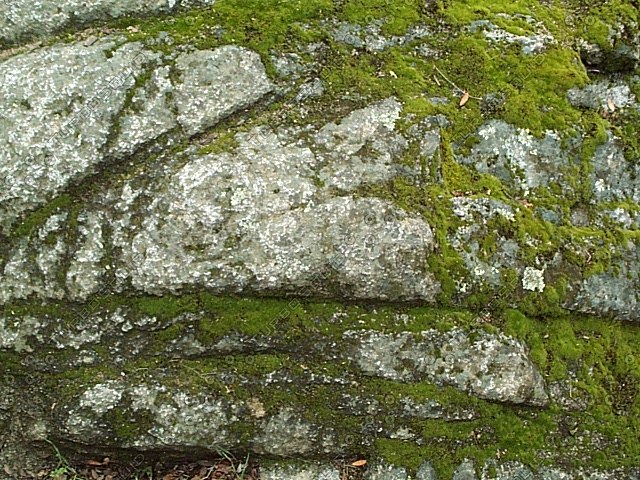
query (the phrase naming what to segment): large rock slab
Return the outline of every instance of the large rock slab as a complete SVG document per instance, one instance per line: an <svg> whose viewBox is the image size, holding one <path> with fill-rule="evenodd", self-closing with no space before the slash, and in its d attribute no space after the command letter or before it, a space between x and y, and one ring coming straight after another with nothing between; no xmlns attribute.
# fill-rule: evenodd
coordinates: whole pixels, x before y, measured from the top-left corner
<svg viewBox="0 0 640 480"><path fill-rule="evenodd" d="M6 231L26 211L36 208L70 185L99 170L103 164L133 153L141 146L180 126L187 135L192 135L213 125L233 112L246 107L263 97L272 87L259 57L254 53L238 47L226 46L216 50L181 54L176 61L179 80L175 83L170 77L171 68L165 65L159 54L145 50L140 43L125 43L119 38L105 38L88 47L80 43L56 45L0 62L0 104L2 111L0 137L0 228ZM134 87L136 79L150 77L139 87ZM197 121L193 120L194 112L198 112Z"/></svg>
<svg viewBox="0 0 640 480"><path fill-rule="evenodd" d="M105 208L78 216L81 231L74 261L66 274L66 286L73 299L83 299L103 289L109 273L113 273L116 291L132 287L148 293L178 292L195 285L220 292L287 293L299 295L310 289L327 297L337 290L353 299L422 300L433 302L440 286L428 269L428 256L435 246L432 230L422 218L409 214L386 200L353 196L360 186L378 183L402 174L405 168L393 162L407 143L392 131L402 105L391 98L351 114L339 125L327 124L314 141L262 127L236 136L237 148L229 153L190 156L188 162L166 168L167 172L134 191L130 182L108 193ZM0 297L4 302L34 294L44 297L64 298L64 286L57 279L64 268L58 260L63 254L64 244L48 247L38 257L41 262L30 267L24 243L19 242L6 264ZM245 81L256 85L252 93L241 92L242 80L228 86L230 96L207 95L213 103L207 109L219 116L204 121L200 128L268 89L268 83L246 77ZM24 280L23 269L36 268L45 279ZM107 242L117 249L107 266L102 260ZM370 158L361 158L360 150L372 141L375 154ZM220 48L216 56L243 54L238 48ZM55 234L60 225L51 223L39 235ZM112 232L111 238L102 238L104 228ZM152 199L146 203L136 202L137 197ZM145 217L140 224L130 220ZM187 98L199 98L193 91Z"/></svg>

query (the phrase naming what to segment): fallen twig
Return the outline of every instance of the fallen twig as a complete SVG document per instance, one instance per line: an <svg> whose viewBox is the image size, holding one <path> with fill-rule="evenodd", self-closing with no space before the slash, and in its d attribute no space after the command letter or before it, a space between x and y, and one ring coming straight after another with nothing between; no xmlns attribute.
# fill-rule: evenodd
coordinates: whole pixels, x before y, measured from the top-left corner
<svg viewBox="0 0 640 480"><path fill-rule="evenodd" d="M446 81L458 91L462 94L468 94L467 90L463 89L459 87L453 82L436 66L434 66L434 68L443 78ZM469 98L472 98L478 100L482 100L482 98L469 95Z"/></svg>

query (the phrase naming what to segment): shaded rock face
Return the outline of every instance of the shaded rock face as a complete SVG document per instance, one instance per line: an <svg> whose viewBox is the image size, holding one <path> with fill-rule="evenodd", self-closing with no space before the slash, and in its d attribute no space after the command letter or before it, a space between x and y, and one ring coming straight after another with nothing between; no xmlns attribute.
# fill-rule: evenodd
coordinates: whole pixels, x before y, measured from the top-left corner
<svg viewBox="0 0 640 480"><path fill-rule="evenodd" d="M476 418L479 412L442 402L394 394L382 395L373 388L377 377L398 385L419 385L426 380L492 401L545 407L548 403L544 381L521 343L507 336L476 332L426 330L417 337L406 331L393 335L374 330L347 330L349 313L338 311L326 319L345 332L340 335L320 335L312 329L298 333L295 344L279 334L252 336L235 332L207 341L192 329L163 344L162 338L167 327L188 323L197 330L208 317L203 314L180 318L137 317L132 311L120 310L86 318L71 326L66 319L29 320L12 317L1 318L3 348L17 353L30 352L30 368L45 376L58 373L64 376L78 370L89 373L104 362L95 355L95 349L108 348L112 367L131 372L103 380L93 379L70 395L62 394L65 381L58 382L45 397L56 401L54 416L38 418L48 435L60 441L161 451L162 447L211 449L220 444L250 449L253 453L283 456L303 453L313 456L339 454L343 448L353 448L370 428L376 431L366 442L390 435L411 419L439 419L447 421ZM346 421L360 422L361 433L314 419L314 406L295 398L306 391L316 391L323 408L342 412ZM274 352L310 366L300 370L281 366L243 373L225 362L236 357L247 366L264 358L259 352ZM153 357L160 344L172 361L153 369L132 367ZM342 373L324 373L313 366L325 364L342 365ZM288 400L272 403L279 391L288 392ZM223 396L214 387L226 383L228 391ZM418 322L418 317L402 319L408 325ZM204 358L213 369L202 372ZM247 427L254 432L249 440L245 435ZM180 377L185 385L173 382ZM405 435L416 435L407 429Z"/></svg>
<svg viewBox="0 0 640 480"><path fill-rule="evenodd" d="M346 459L367 457L364 479L501 479L638 478L637 416L639 331L586 314L636 324L640 319L640 144L637 20L629 9L522 2L505 13L457 2L388 2L362 13L356 2L308 2L304 7L266 1L259 10L226 1L127 1L65 2L0 0L0 407L0 478L16 478L15 471L41 468L49 440L79 461L85 456L184 458L228 449L265 458L262 478L340 479L360 471ZM601 18L578 26L573 8ZM67 28L78 32L78 38L54 38ZM341 471L326 459L344 458ZM282 458L316 462L284 464Z"/></svg>

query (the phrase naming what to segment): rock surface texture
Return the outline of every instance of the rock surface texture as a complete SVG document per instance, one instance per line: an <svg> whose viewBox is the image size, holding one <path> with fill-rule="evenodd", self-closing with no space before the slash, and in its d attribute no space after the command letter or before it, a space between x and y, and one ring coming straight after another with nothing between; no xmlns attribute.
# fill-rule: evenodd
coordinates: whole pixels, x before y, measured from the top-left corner
<svg viewBox="0 0 640 480"><path fill-rule="evenodd" d="M232 454L256 458L262 480L640 479L640 59L640 17L636 0L498 3L481 1L357 0L47 1L0 0L0 479L43 478L95 457L151 471L158 460L177 463Z"/></svg>

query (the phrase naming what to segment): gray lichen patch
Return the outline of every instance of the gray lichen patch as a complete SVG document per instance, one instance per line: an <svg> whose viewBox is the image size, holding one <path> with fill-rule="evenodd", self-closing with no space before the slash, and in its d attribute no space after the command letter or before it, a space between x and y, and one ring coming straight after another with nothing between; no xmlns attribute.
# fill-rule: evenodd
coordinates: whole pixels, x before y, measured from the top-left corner
<svg viewBox="0 0 640 480"><path fill-rule="evenodd" d="M507 31L487 20L478 20L471 23L468 28L472 32L481 31L485 38L493 42L504 42L510 44L521 44L523 54L528 55L539 53L556 42L552 35L546 29L542 22L537 22L534 18L516 14L515 18L525 19L525 21L538 31L530 35L518 35ZM504 13L501 18L510 18Z"/></svg>
<svg viewBox="0 0 640 480"><path fill-rule="evenodd" d="M530 190L540 186L545 186L552 182L556 182L566 187L563 174L575 159L572 159L569 152L561 147L562 141L559 135L552 131L547 132L543 139L538 139L523 129L517 129L501 121L490 121L479 129L477 133L480 142L472 147L471 155L460 159L460 163L472 165L480 172L492 174L517 191L527 195Z"/></svg>
<svg viewBox="0 0 640 480"><path fill-rule="evenodd" d="M623 200L628 199L636 203L640 202L640 164L628 162L625 156L619 139L610 132L607 132L607 141L596 149L593 159L593 170L589 177L594 194L594 199L600 201Z"/></svg>
<svg viewBox="0 0 640 480"><path fill-rule="evenodd" d="M359 49L365 49L370 52L380 52L394 46L400 46L433 34L427 25L417 25L410 27L404 35L385 36L381 31L383 26L386 22L382 20L377 20L365 26L356 25L346 22L340 22L330 27L330 33L334 40Z"/></svg>
<svg viewBox="0 0 640 480"><path fill-rule="evenodd" d="M627 107L633 107L636 103L636 99L628 84L621 82L612 82L607 80L592 83L581 89L575 88L569 90L567 95L570 102L577 107L588 108L596 110L602 110L619 109Z"/></svg>

